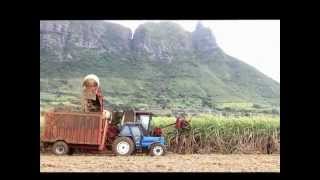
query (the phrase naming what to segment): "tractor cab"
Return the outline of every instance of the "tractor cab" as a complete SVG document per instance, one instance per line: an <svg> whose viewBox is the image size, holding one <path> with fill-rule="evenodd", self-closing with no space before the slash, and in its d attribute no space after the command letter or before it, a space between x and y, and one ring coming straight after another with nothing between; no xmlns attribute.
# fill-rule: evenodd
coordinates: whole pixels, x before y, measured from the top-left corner
<svg viewBox="0 0 320 180"><path fill-rule="evenodd" d="M154 115L150 112L144 111L125 111L122 117L121 123L121 127L125 124L132 123L136 123L141 124L141 127L144 135L148 135L151 133L151 129L152 115Z"/></svg>
<svg viewBox="0 0 320 180"><path fill-rule="evenodd" d="M119 135L115 140L112 146L113 152L119 155L130 155L134 152L141 152L146 151L150 153L150 155L157 156L164 155L166 150L165 145L165 140L163 136L155 136L151 135L150 127L150 123L152 118L152 113L139 111L134 111L131 121L126 121L123 119Z"/></svg>

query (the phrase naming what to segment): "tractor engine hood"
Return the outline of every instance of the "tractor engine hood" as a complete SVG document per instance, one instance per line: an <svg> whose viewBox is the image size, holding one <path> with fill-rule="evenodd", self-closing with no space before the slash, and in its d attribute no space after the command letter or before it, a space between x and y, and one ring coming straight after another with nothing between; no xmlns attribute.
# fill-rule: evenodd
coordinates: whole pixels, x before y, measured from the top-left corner
<svg viewBox="0 0 320 180"><path fill-rule="evenodd" d="M164 137L160 137L148 136L144 136L143 139L143 143L147 144L151 143L158 142L162 144L165 144L164 139Z"/></svg>

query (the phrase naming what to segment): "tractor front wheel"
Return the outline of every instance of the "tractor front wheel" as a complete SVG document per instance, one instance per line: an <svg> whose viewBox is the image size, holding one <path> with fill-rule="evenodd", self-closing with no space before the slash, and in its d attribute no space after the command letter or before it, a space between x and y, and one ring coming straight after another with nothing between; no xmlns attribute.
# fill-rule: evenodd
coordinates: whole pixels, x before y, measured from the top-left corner
<svg viewBox="0 0 320 180"><path fill-rule="evenodd" d="M162 156L166 153L166 149L165 148L162 144L158 143L151 145L150 151L150 155L153 156Z"/></svg>

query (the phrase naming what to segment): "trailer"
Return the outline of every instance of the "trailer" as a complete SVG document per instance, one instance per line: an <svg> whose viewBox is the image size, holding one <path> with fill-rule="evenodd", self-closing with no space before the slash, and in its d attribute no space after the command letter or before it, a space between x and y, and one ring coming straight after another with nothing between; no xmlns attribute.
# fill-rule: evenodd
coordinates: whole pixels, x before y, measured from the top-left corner
<svg viewBox="0 0 320 180"><path fill-rule="evenodd" d="M44 147L52 146L52 150L54 154L61 155L71 153L73 149L79 148L82 149L86 149L102 151L106 149L107 137L111 138L117 135L117 133L111 125L109 128L109 124L107 120L101 112L85 112L87 113L79 112L47 112L45 115L45 129L43 134L41 138ZM110 131L108 135L108 130Z"/></svg>

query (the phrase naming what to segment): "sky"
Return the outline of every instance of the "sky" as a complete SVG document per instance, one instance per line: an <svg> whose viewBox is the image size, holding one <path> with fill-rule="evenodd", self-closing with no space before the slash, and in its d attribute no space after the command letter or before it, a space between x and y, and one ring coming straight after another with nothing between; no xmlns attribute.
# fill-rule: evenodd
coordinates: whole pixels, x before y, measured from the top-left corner
<svg viewBox="0 0 320 180"><path fill-rule="evenodd" d="M280 20L200 20L205 27L209 27L215 36L217 43L227 54L237 58L246 63L251 65L263 73L280 83ZM120 24L129 28L133 31L141 24L147 22L161 22L158 20L108 20L110 22ZM175 22L182 26L186 30L192 32L195 28L198 21L196 20L173 20L170 22Z"/></svg>

